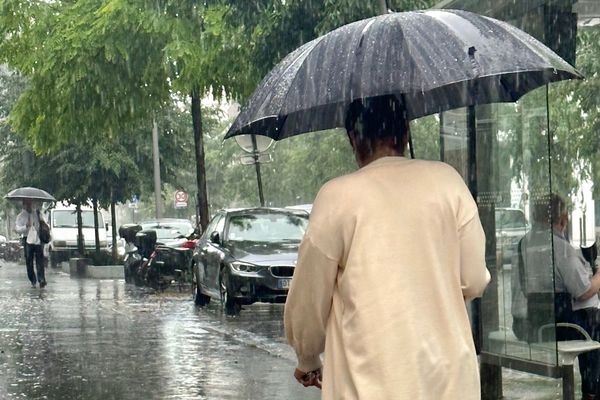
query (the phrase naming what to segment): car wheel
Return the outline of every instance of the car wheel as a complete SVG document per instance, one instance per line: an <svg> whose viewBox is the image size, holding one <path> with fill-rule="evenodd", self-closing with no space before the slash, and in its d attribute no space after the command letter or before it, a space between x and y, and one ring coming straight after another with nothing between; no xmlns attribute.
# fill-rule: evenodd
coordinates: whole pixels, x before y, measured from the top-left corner
<svg viewBox="0 0 600 400"><path fill-rule="evenodd" d="M205 306L209 304L211 299L210 296L208 296L202 293L200 287L198 280L197 280L195 272L193 272L192 275L192 286L194 293L194 299L195 305L200 306Z"/></svg>
<svg viewBox="0 0 600 400"><path fill-rule="evenodd" d="M220 272L219 279L220 287L221 301L225 308L226 315L239 315L241 309L241 303L231 296L231 291L229 285L229 280L228 275L223 267Z"/></svg>

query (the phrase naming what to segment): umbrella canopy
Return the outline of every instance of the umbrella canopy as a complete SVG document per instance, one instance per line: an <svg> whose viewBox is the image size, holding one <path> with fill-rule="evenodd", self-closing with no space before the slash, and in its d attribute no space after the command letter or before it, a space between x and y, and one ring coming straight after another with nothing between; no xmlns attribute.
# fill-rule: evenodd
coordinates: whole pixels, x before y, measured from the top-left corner
<svg viewBox="0 0 600 400"><path fill-rule="evenodd" d="M32 187L22 187L13 190L3 197L12 200L25 200L27 199L32 200L36 200L50 202L55 202L56 200L54 197L44 190Z"/></svg>
<svg viewBox="0 0 600 400"><path fill-rule="evenodd" d="M426 11L387 14L351 23L307 43L286 56L262 81L227 133L226 138L242 134L265 135L277 140L301 133L343 127L346 108L355 99L394 94L404 104L408 120L456 108L479 104L516 101L526 93L550 82L582 77L573 67L536 39L507 23L465 11L447 10Z"/></svg>

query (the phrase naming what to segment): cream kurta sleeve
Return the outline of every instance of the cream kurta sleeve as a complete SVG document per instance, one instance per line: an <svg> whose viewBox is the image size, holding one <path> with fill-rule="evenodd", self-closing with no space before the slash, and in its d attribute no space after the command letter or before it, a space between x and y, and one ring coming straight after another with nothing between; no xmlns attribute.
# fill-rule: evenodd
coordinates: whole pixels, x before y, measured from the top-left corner
<svg viewBox="0 0 600 400"><path fill-rule="evenodd" d="M326 184L320 191L315 200L309 223L309 227L299 249L298 259L289 293L285 304L284 323L287 340L294 349L298 358L298 369L307 372L320 368L321 362L319 355L324 352L326 328L331 308L333 293L339 266L344 241L338 224L334 200L339 194L332 190L330 184Z"/></svg>
<svg viewBox="0 0 600 400"><path fill-rule="evenodd" d="M298 369L307 372L320 368L321 364L319 356L324 350L325 342L326 326L331 308L332 298L338 266L338 262L325 255L312 241L311 237L307 236L303 241L299 251L299 256L291 287L286 301L284 319L286 335L289 343L295 350L298 358Z"/></svg>
<svg viewBox="0 0 600 400"><path fill-rule="evenodd" d="M451 186L457 189L457 223L460 252L460 271L461 287L465 300L470 300L481 296L483 292L490 280L490 274L486 267L485 256L485 234L479 218L478 208L468 188L460 176L454 170L450 170L455 183Z"/></svg>
<svg viewBox="0 0 600 400"><path fill-rule="evenodd" d="M490 279L489 271L485 268L481 267L485 265L485 235L478 216L477 214L459 230L460 250L460 265L461 285L463 296L467 301L481 296Z"/></svg>

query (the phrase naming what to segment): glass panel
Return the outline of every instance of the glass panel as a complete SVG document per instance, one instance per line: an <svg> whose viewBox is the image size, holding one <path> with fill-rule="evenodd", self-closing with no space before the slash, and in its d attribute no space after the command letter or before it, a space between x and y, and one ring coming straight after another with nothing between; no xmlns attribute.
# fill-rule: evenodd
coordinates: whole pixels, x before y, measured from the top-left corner
<svg viewBox="0 0 600 400"><path fill-rule="evenodd" d="M525 96L519 103L493 106L497 124L497 150L493 158L498 172L496 186L497 195L494 217L495 227L498 306L498 330L483 332L484 338L489 338L484 347L488 350L501 352L511 356L553 364L557 363L556 351L549 351L556 340L555 290L555 275L553 265L553 247L551 203L551 189L546 89L542 88ZM500 332L504 333L504 343L499 346L495 341ZM483 326L493 327L492 320ZM540 347L540 341L548 344ZM486 312L484 308L483 313L485 320Z"/></svg>
<svg viewBox="0 0 600 400"><path fill-rule="evenodd" d="M441 153L444 161L452 165L459 171L476 195L487 240L486 261L493 279L481 301L480 314L471 314L476 325L481 324L481 350L556 365L554 314L554 274L552 266L552 250L551 219L548 211L550 188L546 104L546 89L542 88L526 96L518 103L498 104L459 109L444 113L440 121ZM519 262L518 244L532 229L533 210L537 210L536 234L522 247L523 263ZM539 344L538 329L547 324L542 331L544 345ZM477 160L475 165L468 161L473 158Z"/></svg>
<svg viewBox="0 0 600 400"><path fill-rule="evenodd" d="M440 114L441 123L440 124L440 138L442 157L443 161L453 166L465 179L468 175L467 116L467 108L462 108L453 110Z"/></svg>
<svg viewBox="0 0 600 400"><path fill-rule="evenodd" d="M414 154L415 158L419 159L434 160L440 160L440 150L441 142L439 133L440 131L440 116L436 114L411 121L410 128L410 132L412 139ZM410 153L407 151L405 156L410 157Z"/></svg>

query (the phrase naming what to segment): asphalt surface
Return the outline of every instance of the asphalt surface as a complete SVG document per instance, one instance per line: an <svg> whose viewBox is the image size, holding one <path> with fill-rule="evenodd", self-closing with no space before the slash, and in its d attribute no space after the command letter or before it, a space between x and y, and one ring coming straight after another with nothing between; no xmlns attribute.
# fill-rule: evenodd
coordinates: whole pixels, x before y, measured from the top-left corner
<svg viewBox="0 0 600 400"><path fill-rule="evenodd" d="M292 352L283 340L282 306L261 304L244 311L238 319L225 316L218 304L200 310L194 306L190 293L173 291L159 293L126 285L123 280L99 280L70 278L67 274L53 270L47 272L48 285L45 289L31 288L22 265L0 261L0 399L87 399L237 399L315 399L320 398L318 388L305 389L293 379L294 359Z"/></svg>

